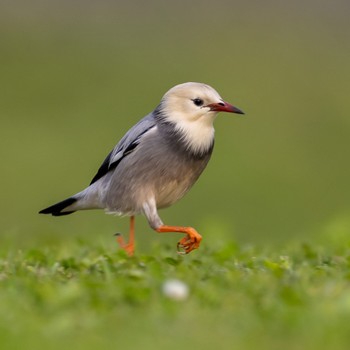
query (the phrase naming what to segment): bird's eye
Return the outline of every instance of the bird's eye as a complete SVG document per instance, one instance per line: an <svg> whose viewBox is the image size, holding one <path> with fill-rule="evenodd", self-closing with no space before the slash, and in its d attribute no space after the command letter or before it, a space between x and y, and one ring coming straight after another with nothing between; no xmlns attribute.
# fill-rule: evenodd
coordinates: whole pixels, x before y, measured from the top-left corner
<svg viewBox="0 0 350 350"><path fill-rule="evenodd" d="M195 105L197 106L201 106L205 103L204 102L203 100L199 98L196 98L192 100Z"/></svg>

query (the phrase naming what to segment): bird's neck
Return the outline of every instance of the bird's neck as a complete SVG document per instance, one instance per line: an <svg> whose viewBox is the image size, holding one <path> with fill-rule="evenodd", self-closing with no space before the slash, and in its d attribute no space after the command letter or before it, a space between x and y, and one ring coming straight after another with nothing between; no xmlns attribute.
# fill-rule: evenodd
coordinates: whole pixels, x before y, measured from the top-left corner
<svg viewBox="0 0 350 350"><path fill-rule="evenodd" d="M199 125L198 121L186 121L177 122L174 126L188 150L195 154L204 154L208 152L212 148L214 140L214 136L215 132L213 125L210 121L209 123L204 122Z"/></svg>
<svg viewBox="0 0 350 350"><path fill-rule="evenodd" d="M209 153L211 153L214 145L214 137L215 131L211 120L203 120L201 124L197 121L180 120L182 118L170 118L161 112L156 110L155 116L158 123L158 127L162 130L162 134L175 146L182 149L191 155L201 157Z"/></svg>

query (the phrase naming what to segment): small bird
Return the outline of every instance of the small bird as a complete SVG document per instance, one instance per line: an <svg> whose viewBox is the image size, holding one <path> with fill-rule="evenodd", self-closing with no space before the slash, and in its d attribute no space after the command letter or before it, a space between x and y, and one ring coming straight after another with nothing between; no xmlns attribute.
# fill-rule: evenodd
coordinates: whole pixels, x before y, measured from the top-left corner
<svg viewBox="0 0 350 350"><path fill-rule="evenodd" d="M129 241L125 242L121 235L117 233L117 241L120 247L125 250L128 255L133 256L135 247L134 230L135 215L144 214L151 228L160 233L165 232L176 232L186 234L178 243L178 253L186 254L199 247L202 237L194 228L190 227L164 225L158 214L158 209L167 207L175 203L185 195L197 180L205 168L211 156L214 145L214 129L213 124L218 112L224 112L244 114L241 110L224 101L213 88L203 83L188 82L177 85L166 92L157 108L142 119L130 129L108 155L93 178L89 186L80 192L60 202L42 210L38 213L56 216L67 215L79 210L92 209L103 209L108 213L130 217Z"/></svg>

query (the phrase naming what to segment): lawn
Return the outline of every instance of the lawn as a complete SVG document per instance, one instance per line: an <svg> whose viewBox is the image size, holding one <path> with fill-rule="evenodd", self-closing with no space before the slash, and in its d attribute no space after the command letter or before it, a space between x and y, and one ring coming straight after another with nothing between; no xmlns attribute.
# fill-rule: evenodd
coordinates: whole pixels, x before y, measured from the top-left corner
<svg viewBox="0 0 350 350"><path fill-rule="evenodd" d="M2 251L0 263L1 286L0 291L0 340L2 349L94 349L98 348L149 349L212 349L218 346L223 349L347 349L350 339L350 243L343 235L335 240L334 236L319 239L319 244L296 243L272 249L267 247L240 246L232 240L210 248L204 243L200 250L184 256L177 255L173 246L161 245L153 247L151 252L144 256L141 250L131 259L113 245L106 247L91 241L68 240L61 244L20 251ZM173 299L163 293L164 282L173 279L181 281L189 287L189 295L181 300Z"/></svg>

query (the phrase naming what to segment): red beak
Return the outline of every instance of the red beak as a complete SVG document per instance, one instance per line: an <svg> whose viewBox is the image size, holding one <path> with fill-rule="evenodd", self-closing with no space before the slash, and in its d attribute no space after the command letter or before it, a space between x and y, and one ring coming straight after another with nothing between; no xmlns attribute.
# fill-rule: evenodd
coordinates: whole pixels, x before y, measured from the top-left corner
<svg viewBox="0 0 350 350"><path fill-rule="evenodd" d="M244 114L244 112L236 107L226 102L223 101L218 103L213 103L206 106L207 107L209 107L211 111L224 112L235 113L240 114Z"/></svg>

